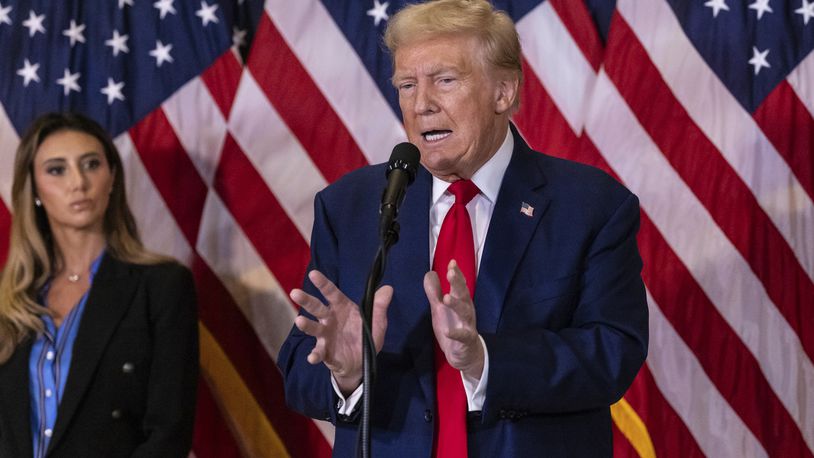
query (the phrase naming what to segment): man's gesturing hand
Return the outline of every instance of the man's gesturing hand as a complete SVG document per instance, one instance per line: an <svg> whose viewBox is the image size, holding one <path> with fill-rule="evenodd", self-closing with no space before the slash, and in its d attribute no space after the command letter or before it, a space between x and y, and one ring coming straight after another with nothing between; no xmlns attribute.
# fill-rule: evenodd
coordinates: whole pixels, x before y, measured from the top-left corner
<svg viewBox="0 0 814 458"><path fill-rule="evenodd" d="M362 377L362 319L357 305L352 301L333 283L319 271L314 270L308 273L310 280L322 294L329 304L323 304L320 300L300 289L293 289L290 294L291 299L314 317L316 321L301 315L295 319L295 324L302 332L316 338L316 344L307 359L310 364L324 363L330 369L342 392L347 395L360 385ZM387 309L392 298L393 290L391 286L382 286L376 291L374 298L371 330L377 352L381 350L387 325Z"/></svg>
<svg viewBox="0 0 814 458"><path fill-rule="evenodd" d="M442 291L438 275L433 271L426 272L424 279L424 289L430 303L433 331L441 349L444 353L449 364L471 378L480 379L482 374L484 362L484 351L477 332L475 308L467 287L465 277L453 259L449 264L447 272L447 278L450 284L450 292L442 296Z"/></svg>

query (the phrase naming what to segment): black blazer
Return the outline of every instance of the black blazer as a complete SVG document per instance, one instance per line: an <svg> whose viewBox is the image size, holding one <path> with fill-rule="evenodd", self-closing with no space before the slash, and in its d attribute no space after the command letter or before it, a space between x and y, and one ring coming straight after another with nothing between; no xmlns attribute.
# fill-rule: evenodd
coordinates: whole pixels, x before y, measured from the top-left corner
<svg viewBox="0 0 814 458"><path fill-rule="evenodd" d="M47 454L49 458L70 457L186 457L191 446L198 371L198 339L195 290L191 273L183 266L173 263L146 266L123 263L106 253L92 286L76 339L64 395L59 407L57 420ZM33 339L29 338L18 347L10 359L0 366L0 458L23 458L33 456L30 428L29 359Z"/></svg>

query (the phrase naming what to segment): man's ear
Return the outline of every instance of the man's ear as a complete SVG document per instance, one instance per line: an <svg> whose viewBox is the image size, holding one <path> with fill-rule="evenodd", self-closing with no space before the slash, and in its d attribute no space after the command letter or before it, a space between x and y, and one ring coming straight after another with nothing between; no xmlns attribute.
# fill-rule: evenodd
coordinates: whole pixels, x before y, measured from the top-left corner
<svg viewBox="0 0 814 458"><path fill-rule="evenodd" d="M501 72L498 79L495 94L495 114L502 114L511 109L515 104L516 100L519 95L519 78L512 72Z"/></svg>

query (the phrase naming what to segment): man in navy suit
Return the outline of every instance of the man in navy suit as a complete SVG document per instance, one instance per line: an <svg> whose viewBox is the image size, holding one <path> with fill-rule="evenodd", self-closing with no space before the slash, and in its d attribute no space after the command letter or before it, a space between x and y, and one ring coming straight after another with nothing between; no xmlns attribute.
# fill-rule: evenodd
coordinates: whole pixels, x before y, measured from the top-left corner
<svg viewBox="0 0 814 458"><path fill-rule="evenodd" d="M378 456L612 456L610 405L623 396L647 354L647 309L636 240L640 214L636 197L602 171L532 151L510 123L522 78L520 44L512 21L484 0L440 0L405 8L390 19L385 39L394 61L393 85L397 88L407 136L421 151L421 167L400 211L401 238L391 251L383 285L375 294L372 329L377 349L378 372L372 414L372 450ZM317 195L309 272L304 288L290 293L303 310L280 352L278 363L285 376L287 403L307 415L336 424L335 455L350 456L356 448L357 408L362 391L361 322L356 302L361 298L370 264L378 245L378 197L384 185L384 164L353 171ZM439 252L446 252L445 226L457 199L454 187L467 182L475 196L464 205L471 229L472 262L439 260ZM449 415L449 379L441 381L442 368L448 366L460 380L463 404ZM451 416L462 421L462 445L446 425Z"/></svg>

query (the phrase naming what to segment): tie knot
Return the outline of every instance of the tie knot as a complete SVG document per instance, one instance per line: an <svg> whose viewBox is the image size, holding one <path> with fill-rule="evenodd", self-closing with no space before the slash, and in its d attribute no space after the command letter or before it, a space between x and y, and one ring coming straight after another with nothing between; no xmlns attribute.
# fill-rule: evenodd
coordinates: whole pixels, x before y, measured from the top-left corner
<svg viewBox="0 0 814 458"><path fill-rule="evenodd" d="M480 192L477 186L471 181L462 179L453 183L448 187L448 191L455 196L455 203L458 204L466 205Z"/></svg>

